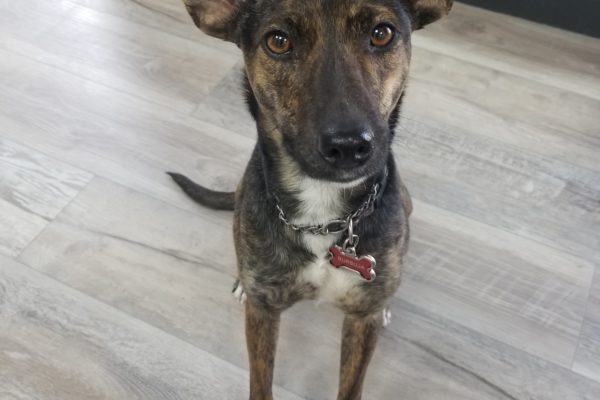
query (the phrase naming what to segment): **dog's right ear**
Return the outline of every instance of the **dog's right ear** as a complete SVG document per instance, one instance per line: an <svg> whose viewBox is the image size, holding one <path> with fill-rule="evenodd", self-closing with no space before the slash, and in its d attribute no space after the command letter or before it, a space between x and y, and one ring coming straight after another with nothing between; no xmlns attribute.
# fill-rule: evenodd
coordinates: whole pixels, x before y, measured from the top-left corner
<svg viewBox="0 0 600 400"><path fill-rule="evenodd" d="M235 31L237 18L240 10L240 5L243 0L183 0L186 7L196 26L207 34L228 41L234 41L233 35Z"/></svg>
<svg viewBox="0 0 600 400"><path fill-rule="evenodd" d="M408 4L412 15L413 30L417 30L423 28L424 26L436 21L449 13L453 5L454 0L408 0Z"/></svg>

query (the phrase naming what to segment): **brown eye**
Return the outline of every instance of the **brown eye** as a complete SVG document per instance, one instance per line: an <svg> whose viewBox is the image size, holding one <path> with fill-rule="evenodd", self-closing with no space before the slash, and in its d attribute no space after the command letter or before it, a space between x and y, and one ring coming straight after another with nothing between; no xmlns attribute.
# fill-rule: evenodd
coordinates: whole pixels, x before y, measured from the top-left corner
<svg viewBox="0 0 600 400"><path fill-rule="evenodd" d="M284 32L280 31L275 31L268 34L266 38L266 45L269 50L273 53L277 55L282 55L287 53L292 49L291 43L288 37Z"/></svg>
<svg viewBox="0 0 600 400"><path fill-rule="evenodd" d="M390 25L382 24L375 27L371 35L371 44L378 48L383 48L389 45L393 41L395 34L394 30Z"/></svg>

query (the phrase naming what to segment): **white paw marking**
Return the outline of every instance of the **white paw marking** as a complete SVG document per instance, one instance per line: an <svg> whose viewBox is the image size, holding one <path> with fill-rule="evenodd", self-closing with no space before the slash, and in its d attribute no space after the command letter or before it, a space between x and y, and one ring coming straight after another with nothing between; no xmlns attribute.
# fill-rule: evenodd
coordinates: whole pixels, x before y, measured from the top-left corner
<svg viewBox="0 0 600 400"><path fill-rule="evenodd" d="M247 296L242 285L240 281L236 281L234 285L233 296L237 299L240 304L245 304L246 300L247 300Z"/></svg>
<svg viewBox="0 0 600 400"><path fill-rule="evenodd" d="M391 312L388 308L384 308L383 313L383 327L387 327L391 322L392 316Z"/></svg>

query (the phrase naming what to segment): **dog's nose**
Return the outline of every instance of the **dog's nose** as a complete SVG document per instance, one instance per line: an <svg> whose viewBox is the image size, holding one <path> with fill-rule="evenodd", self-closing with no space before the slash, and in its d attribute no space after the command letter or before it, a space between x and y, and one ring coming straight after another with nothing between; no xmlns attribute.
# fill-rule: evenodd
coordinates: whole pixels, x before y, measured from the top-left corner
<svg viewBox="0 0 600 400"><path fill-rule="evenodd" d="M338 168L350 168L359 166L365 163L371 156L373 148L373 134L368 130L363 129L352 132L344 132L326 133L321 136L320 153L327 162Z"/></svg>

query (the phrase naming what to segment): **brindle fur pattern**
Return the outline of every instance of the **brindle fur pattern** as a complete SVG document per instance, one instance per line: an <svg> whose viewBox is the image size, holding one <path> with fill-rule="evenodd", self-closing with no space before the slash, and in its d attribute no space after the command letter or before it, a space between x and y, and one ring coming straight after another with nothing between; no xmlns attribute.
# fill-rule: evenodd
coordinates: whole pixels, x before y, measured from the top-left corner
<svg viewBox="0 0 600 400"><path fill-rule="evenodd" d="M240 27L241 35L240 45L244 53L248 86L251 101L259 126L263 131L261 136L272 157L285 159L290 156L303 172L315 178L327 180L339 179L341 171L333 169L316 150L322 132L339 121L345 121L343 127L348 129L356 125L369 125L375 133L374 153L372 158L379 162L371 163L351 172L356 176L373 175L382 169L386 161L391 135L387 124L403 92L410 60L410 44L411 22L401 3L396 1L364 2L348 0L330 1L309 1L284 0L258 2L248 14L253 18L242 18ZM392 51L364 50L370 38L363 33L381 21L392 21L398 27L397 42ZM273 58L264 49L260 39L275 26L291 33L294 50L289 57Z"/></svg>
<svg viewBox="0 0 600 400"><path fill-rule="evenodd" d="M273 380L273 375L275 356L279 326L280 316L279 312L274 312L256 306L251 298L246 303L246 335L250 366L251 391L250 396L251 399L268 399L272 397L271 391Z"/></svg>
<svg viewBox="0 0 600 400"><path fill-rule="evenodd" d="M339 399L350 400L359 399L362 392L362 387L369 362L372 357L376 345L378 333L381 327L381 314L364 318L356 318L352 316L347 316L344 321L342 332L342 347L340 365L340 378L338 396Z"/></svg>
<svg viewBox="0 0 600 400"><path fill-rule="evenodd" d="M265 179L265 175L275 175L274 168L264 167L271 163L267 154L262 154L259 144L253 154L239 190L234 219L234 228L240 279L248 296L254 299L261 307L282 310L289 307L299 300L315 298L317 288L298 280L298 275L304 266L314 261L319 255L312 254L305 246L302 234L292 231L280 222L272 199L267 201L265 195L273 188L268 188L266 181L275 181L275 176ZM347 314L369 315L382 309L391 295L395 292L400 282L401 259L406 250L408 242L408 213L410 209L410 198L402 193L407 193L396 173L393 158L390 153L388 183L380 201L384 206L379 207L375 212L361 221L355 228L360 240L357 250L357 254L371 254L377 261L377 278L371 283L362 282L341 298L337 299L337 305ZM347 210L356 209L364 199L367 190L356 190L355 194L349 195ZM297 207L289 207L296 202L293 194L279 190L279 199L291 209L297 214ZM373 179L364 185L369 189ZM388 204L397 205L391 208Z"/></svg>
<svg viewBox="0 0 600 400"><path fill-rule="evenodd" d="M251 399L270 399L275 351L280 313L300 300L320 298L320 284L304 278L305 271L323 258L325 254L315 254L306 235L293 231L279 220L275 204L277 199L291 221L310 215L302 196L307 182L347 183L329 190L340 204L338 214L327 219L338 218L359 207L374 183L380 180L386 167L389 175L376 209L354 228L360 239L357 251L358 255L370 254L376 258L376 280L366 283L358 278L331 299L346 315L344 323L340 375L339 399L360 399L365 375L382 321L382 311L400 284L402 259L407 250L409 237L408 218L412 210L410 198L397 173L391 145L408 74L411 52L411 32L449 13L453 0L183 0L196 25L206 33L236 43L244 53L247 100L251 112L257 123L258 140L235 196L234 235L240 281L246 293L246 331L251 373ZM371 131L373 150L368 162L351 169L336 168L319 154L319 144L323 133L351 131L357 127ZM199 202L209 205L232 200L226 194L207 191L180 177L178 183ZM275 30L286 32L292 44L292 52L281 56L272 55L265 46L265 35ZM370 45L370 32L380 23L392 24L396 32L394 42L384 51ZM330 244L342 244L343 235L330 236Z"/></svg>

